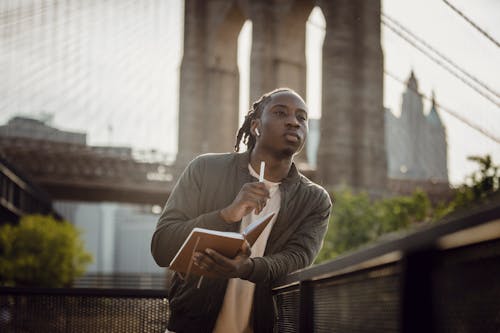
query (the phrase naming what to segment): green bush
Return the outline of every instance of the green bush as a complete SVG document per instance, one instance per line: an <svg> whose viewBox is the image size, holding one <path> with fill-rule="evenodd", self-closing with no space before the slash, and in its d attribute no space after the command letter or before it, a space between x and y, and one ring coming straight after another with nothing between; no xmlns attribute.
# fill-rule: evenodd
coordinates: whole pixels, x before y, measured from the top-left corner
<svg viewBox="0 0 500 333"><path fill-rule="evenodd" d="M438 220L446 216L468 209L473 206L481 203L493 198L497 198L500 194L500 166L495 164L489 154L483 157L479 156L470 156L467 158L479 165L479 170L474 172L465 178L465 182L459 186L454 191L454 198L449 202L442 203L436 207L434 214L434 218Z"/></svg>
<svg viewBox="0 0 500 333"><path fill-rule="evenodd" d="M320 263L331 259L341 254L359 247L378 238L384 234L407 228L414 223L428 220L431 212L431 204L426 194L418 189L412 196L402 196L376 200L372 200L366 193L354 194L348 188L334 193L335 202L329 223L329 227L322 248L315 263Z"/></svg>
<svg viewBox="0 0 500 333"><path fill-rule="evenodd" d="M14 285L20 286L57 287L69 286L75 278L83 274L87 265L92 261L91 255L85 251L80 235L80 231L67 221L57 221L52 216L30 215L23 216L18 225L4 225L0 227L0 284L10 286Z"/></svg>

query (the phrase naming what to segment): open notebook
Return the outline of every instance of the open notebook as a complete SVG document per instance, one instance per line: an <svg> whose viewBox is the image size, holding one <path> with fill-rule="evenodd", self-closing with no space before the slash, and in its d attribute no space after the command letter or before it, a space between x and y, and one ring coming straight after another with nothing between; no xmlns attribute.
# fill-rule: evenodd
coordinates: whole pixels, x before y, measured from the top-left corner
<svg viewBox="0 0 500 333"><path fill-rule="evenodd" d="M192 259L195 252L202 252L208 248L212 249L225 256L230 258L234 258L242 246L245 238L251 247L272 219L276 212L272 212L261 217L245 228L242 233L218 231L202 228L194 228L189 235L171 262L169 268L180 273L209 276L214 275L202 270L194 264Z"/></svg>

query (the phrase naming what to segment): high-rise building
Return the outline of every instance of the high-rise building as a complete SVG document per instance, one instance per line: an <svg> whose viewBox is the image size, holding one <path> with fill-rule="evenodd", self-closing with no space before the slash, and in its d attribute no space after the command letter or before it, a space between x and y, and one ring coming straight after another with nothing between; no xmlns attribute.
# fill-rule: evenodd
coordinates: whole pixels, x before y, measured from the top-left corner
<svg viewBox="0 0 500 333"><path fill-rule="evenodd" d="M390 109L385 108L385 147L387 162L387 194L409 195L418 188L424 190L433 202L449 199L451 195L448 178L446 130L441 120L433 94L432 105L429 112L425 114L421 95L418 89L418 82L413 72L411 72L406 89L402 96L401 116L397 117ZM324 119L310 119L307 151L308 163L315 170L319 143L319 124Z"/></svg>
<svg viewBox="0 0 500 333"><path fill-rule="evenodd" d="M432 106L429 112L425 115L421 95L418 90L418 82L412 70L408 80L406 90L403 94L401 114L398 119L388 108L385 113L386 145L388 168L388 175L390 179L398 179L424 181L428 180L439 183L448 183L447 156L446 130L440 118L433 94Z"/></svg>
<svg viewBox="0 0 500 333"><path fill-rule="evenodd" d="M5 137L12 137L27 138L35 140L43 140L57 142L86 145L86 133L63 131L48 125L46 121L26 117L16 116L11 119L4 125L0 126L0 136Z"/></svg>

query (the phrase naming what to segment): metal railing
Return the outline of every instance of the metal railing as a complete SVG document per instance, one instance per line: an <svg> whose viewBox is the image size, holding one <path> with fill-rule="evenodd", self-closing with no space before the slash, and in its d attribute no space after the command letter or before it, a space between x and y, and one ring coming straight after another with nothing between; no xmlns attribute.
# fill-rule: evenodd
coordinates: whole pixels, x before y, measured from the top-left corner
<svg viewBox="0 0 500 333"><path fill-rule="evenodd" d="M277 331L282 332L431 332L500 332L500 204L497 200L460 216L427 226L418 230L341 257L330 262L293 273L274 287L273 292L276 309L278 313Z"/></svg>
<svg viewBox="0 0 500 333"><path fill-rule="evenodd" d="M77 279L73 284L72 288L94 288L117 289L151 289L160 290L166 287L165 283L166 279L165 274L157 273L159 274L140 274L130 273L126 274L122 273L108 274L90 273L92 274L87 274Z"/></svg>
<svg viewBox="0 0 500 333"><path fill-rule="evenodd" d="M169 312L164 286L165 278L164 274L88 274L76 280L71 288L16 288L0 287L0 332L125 332L164 332L168 322Z"/></svg>
<svg viewBox="0 0 500 333"><path fill-rule="evenodd" d="M0 332L33 332L48 333L87 332L91 333L104 332L140 332L148 333L164 332L169 319L168 304L164 290L117 289L73 289L13 288L1 287L0 292Z"/></svg>

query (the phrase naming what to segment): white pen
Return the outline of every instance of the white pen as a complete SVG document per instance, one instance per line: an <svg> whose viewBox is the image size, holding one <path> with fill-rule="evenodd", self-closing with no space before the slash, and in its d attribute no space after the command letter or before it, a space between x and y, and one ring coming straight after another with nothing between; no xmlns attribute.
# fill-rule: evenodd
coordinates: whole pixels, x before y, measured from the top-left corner
<svg viewBox="0 0 500 333"><path fill-rule="evenodd" d="M264 180L264 173L265 165L265 161L261 161L260 167L259 182L263 182Z"/></svg>

